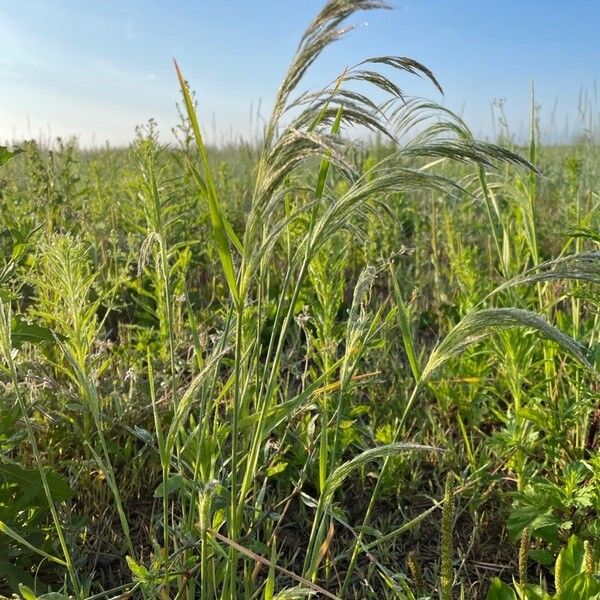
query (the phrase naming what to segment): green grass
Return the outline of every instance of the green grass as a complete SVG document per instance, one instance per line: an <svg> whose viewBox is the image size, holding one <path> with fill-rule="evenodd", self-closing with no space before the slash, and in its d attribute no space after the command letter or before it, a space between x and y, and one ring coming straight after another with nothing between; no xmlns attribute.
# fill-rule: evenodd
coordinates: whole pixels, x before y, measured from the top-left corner
<svg viewBox="0 0 600 600"><path fill-rule="evenodd" d="M527 578L554 593L553 565L561 550L586 543L586 560L572 569L587 590L600 552L598 426L600 149L594 132L573 146L545 147L533 109L529 147L475 141L463 120L438 105L406 96L394 81L398 74L420 75L439 85L429 69L408 58L379 57L349 68L322 89L302 94L302 76L324 48L344 34L342 25L356 10L379 8L380 2L333 0L326 5L307 30L279 90L262 138L256 144L221 150L205 147L198 111L180 65L175 67L183 97L178 147L161 147L155 123L142 127L130 148L84 151L62 140L53 151L25 142L20 156L1 153L0 192L3 219L0 328L2 412L0 419L0 594L20 593L26 600L50 592L78 598L274 599L295 598L485 598L488 593L515 593L494 577L524 588ZM357 125L372 131L378 141L365 145L348 135ZM378 106L369 98L385 94L388 101Z"/></svg>

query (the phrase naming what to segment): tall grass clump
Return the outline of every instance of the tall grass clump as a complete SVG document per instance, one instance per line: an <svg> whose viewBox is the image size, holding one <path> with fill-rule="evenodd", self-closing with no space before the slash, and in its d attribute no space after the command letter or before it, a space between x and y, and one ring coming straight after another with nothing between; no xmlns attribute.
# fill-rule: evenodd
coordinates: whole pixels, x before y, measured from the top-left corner
<svg viewBox="0 0 600 600"><path fill-rule="evenodd" d="M324 48L344 35L343 21L357 11L385 7L381 2L329 2L308 28L276 97L273 112L265 128L250 208L239 234L228 223L216 186L191 95L181 71L176 67L198 151L199 165L190 165L209 212L212 233L230 300L224 338L231 347L233 362L227 381L232 396L225 411L227 433L219 448L207 449L215 458L213 473L229 500L214 522L214 499L204 498L202 546L214 545L215 534L222 525L227 533L216 538L228 546L227 559L219 571L220 580L203 582L207 598L219 588L221 598L237 597L241 590L255 590L256 572L240 562L239 540L250 536L262 511L270 477L260 460L274 427L307 409L318 387L336 375L335 394L322 394L317 403L316 439L320 437L314 513L300 574L305 585L314 590L318 580L328 583L330 570L325 559L335 521L333 499L342 476L370 461L413 448L396 441L388 445L366 451L346 462L340 443L340 427L362 358L392 316L384 304L369 316L366 300L377 273L368 266L359 277L347 319L343 350L326 359L327 368L299 390L290 385L285 351L293 334L295 308L311 269L323 251L347 232L362 239L360 224L386 217L389 194L427 188L438 191L461 190L458 184L442 176L408 166L409 159L436 158L470 162L488 168L496 159L526 165L526 161L498 147L474 141L460 120L434 104L412 100L387 76L375 69L380 66L424 76L440 87L429 69L411 59L389 56L371 58L345 70L333 83L315 92L293 95L302 77ZM348 159L354 143L340 135L345 128L361 126L392 139L414 139L395 146L395 151L361 175ZM217 407L209 404L199 417L204 439L214 441L222 421L216 419ZM357 80L389 96L387 102L377 105L351 86ZM278 271L281 281L274 294L269 282ZM311 183L310 167L316 159L320 164ZM264 540L268 547L275 539L272 535ZM427 119L442 117L427 125Z"/></svg>

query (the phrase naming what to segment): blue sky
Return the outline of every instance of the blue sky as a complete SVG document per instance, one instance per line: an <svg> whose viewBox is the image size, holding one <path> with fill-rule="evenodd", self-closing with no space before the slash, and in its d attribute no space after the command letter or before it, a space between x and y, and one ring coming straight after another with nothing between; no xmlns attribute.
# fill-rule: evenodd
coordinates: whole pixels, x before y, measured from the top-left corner
<svg viewBox="0 0 600 600"><path fill-rule="evenodd" d="M155 117L166 141L170 140L170 128L178 122L174 105L180 96L171 60L175 56L196 93L208 139L221 142L252 134L251 112L255 112L260 101L262 114L268 113L270 103L305 26L322 5L322 0L0 0L0 141L34 137L48 140L55 136L79 136L82 145L125 144L133 138L135 125ZM578 100L582 87L598 112L600 103L593 98L600 73L600 0L391 0L395 10L358 13L349 22L360 26L342 41L327 50L307 76L305 87L331 81L343 68L367 56L391 54L413 57L432 69L446 91L443 99L431 85L407 75L399 80L407 93L432 98L461 113L479 137L493 136L492 101L503 98L511 130L517 135L527 130L531 84L533 80L547 142L579 131Z"/></svg>

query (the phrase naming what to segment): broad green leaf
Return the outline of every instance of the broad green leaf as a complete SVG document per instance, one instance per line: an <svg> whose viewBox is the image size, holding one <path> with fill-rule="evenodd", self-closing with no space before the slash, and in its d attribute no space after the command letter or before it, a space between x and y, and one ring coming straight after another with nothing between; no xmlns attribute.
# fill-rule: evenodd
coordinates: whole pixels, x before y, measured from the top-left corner
<svg viewBox="0 0 600 600"><path fill-rule="evenodd" d="M555 579L565 583L571 578L583 572L584 566L584 556L585 552L583 542L577 536L573 535L569 539L566 546L561 549L560 556L560 560L557 559L556 566L559 570L555 572Z"/></svg>
<svg viewBox="0 0 600 600"><path fill-rule="evenodd" d="M149 577L149 573L146 567L137 563L135 559L128 555L126 558L127 564L134 577L141 582L146 582Z"/></svg>
<svg viewBox="0 0 600 600"><path fill-rule="evenodd" d="M18 486L19 490L22 494L28 494L29 501L40 501L46 504L46 499L42 485L42 479L39 471L34 468L24 468L16 464L10 463L0 464L0 476L7 482ZM73 494L68 482L65 478L54 472L50 471L45 472L47 482L54 501L63 501L69 499ZM39 496L37 499L33 494Z"/></svg>
<svg viewBox="0 0 600 600"><path fill-rule="evenodd" d="M4 146L0 146L0 166L4 165L7 162L11 159L24 151L20 148L16 148L12 151L8 149L8 148Z"/></svg>
<svg viewBox="0 0 600 600"><path fill-rule="evenodd" d="M540 587L540 586L532 584L527 584L525 587L525 600L551 600L551 596Z"/></svg>
<svg viewBox="0 0 600 600"><path fill-rule="evenodd" d="M35 324L28 323L19 316L13 318L11 339L14 347L19 349L24 343L39 344L45 342L54 342L57 338L64 341L65 337L54 333L49 329Z"/></svg>
<svg viewBox="0 0 600 600"><path fill-rule="evenodd" d="M24 600L69 600L69 597L63 594L56 592L51 592L36 596L34 592L28 587L22 584L19 584L19 590Z"/></svg>
<svg viewBox="0 0 600 600"><path fill-rule="evenodd" d="M557 598L557 600L588 600L593 596L600 593L600 583L594 579L585 575L584 573L579 573L566 581L563 585L560 593Z"/></svg>
<svg viewBox="0 0 600 600"><path fill-rule="evenodd" d="M550 550L538 548L530 550L528 554L531 559L532 560L542 565L547 566L553 565L555 560L555 556Z"/></svg>
<svg viewBox="0 0 600 600"><path fill-rule="evenodd" d="M542 514L534 519L531 523L530 526L531 533L550 543L559 541L559 531L562 529L570 529L572 523L560 519L552 514Z"/></svg>
<svg viewBox="0 0 600 600"><path fill-rule="evenodd" d="M487 595L487 600L518 600L517 594L506 584L497 577L493 579Z"/></svg>
<svg viewBox="0 0 600 600"><path fill-rule="evenodd" d="M519 507L510 513L507 523L507 527L509 535L513 542L518 540L522 531L532 523L534 519L540 515L540 511L539 507L526 505Z"/></svg>

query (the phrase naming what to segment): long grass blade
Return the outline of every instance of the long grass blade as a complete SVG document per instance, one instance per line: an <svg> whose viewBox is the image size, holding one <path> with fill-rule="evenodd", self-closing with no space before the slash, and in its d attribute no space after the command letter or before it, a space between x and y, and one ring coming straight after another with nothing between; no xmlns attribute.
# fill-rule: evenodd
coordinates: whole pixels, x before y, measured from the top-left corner
<svg viewBox="0 0 600 600"><path fill-rule="evenodd" d="M206 197L208 204L211 223L217 249L224 275L228 284L231 295L236 305L240 305L240 300L233 259L229 245L227 230L223 213L212 174L207 152L201 132L195 108L190 94L188 85L176 61L174 61L175 67L184 99L188 117L194 134L197 148L204 171Z"/></svg>

